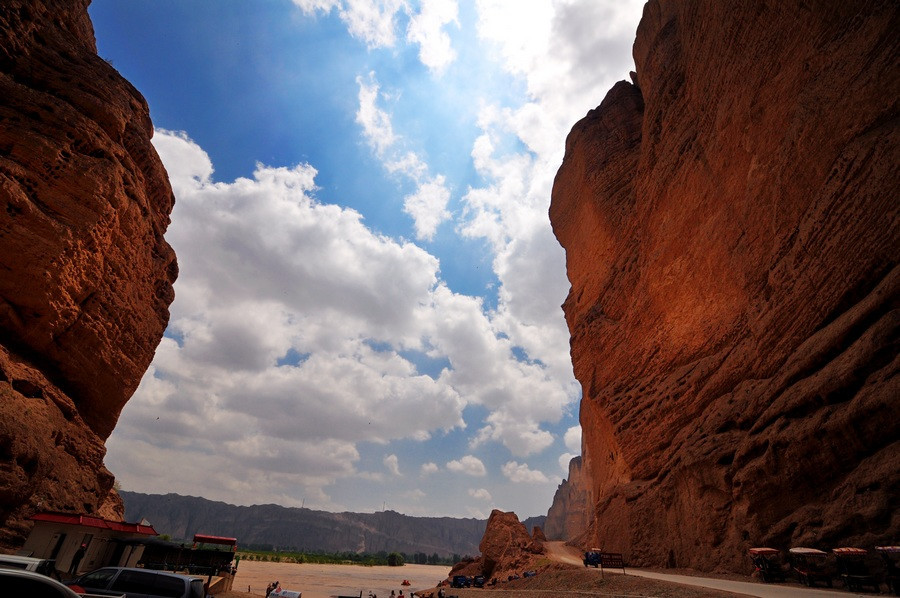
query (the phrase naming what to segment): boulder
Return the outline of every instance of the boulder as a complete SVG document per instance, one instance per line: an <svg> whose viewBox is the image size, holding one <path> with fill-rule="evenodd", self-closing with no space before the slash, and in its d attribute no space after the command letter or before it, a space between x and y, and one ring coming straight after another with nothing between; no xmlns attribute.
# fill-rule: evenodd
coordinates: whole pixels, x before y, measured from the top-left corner
<svg viewBox="0 0 900 598"><path fill-rule="evenodd" d="M524 570L533 568L534 557L543 553L543 544L530 536L525 525L521 523L514 512L505 512L495 509L489 517L484 536L479 546L481 553L481 565L483 573L488 578L505 576L508 572L521 574Z"/></svg>

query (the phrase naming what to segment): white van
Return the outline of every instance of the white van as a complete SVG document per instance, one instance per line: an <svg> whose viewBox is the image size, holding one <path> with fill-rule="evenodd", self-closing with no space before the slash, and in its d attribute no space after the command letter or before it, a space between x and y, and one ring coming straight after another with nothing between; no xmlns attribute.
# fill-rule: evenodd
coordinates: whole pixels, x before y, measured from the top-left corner
<svg viewBox="0 0 900 598"><path fill-rule="evenodd" d="M42 559L24 556L0 554L0 568L24 570L35 572L52 577L56 577L55 560Z"/></svg>

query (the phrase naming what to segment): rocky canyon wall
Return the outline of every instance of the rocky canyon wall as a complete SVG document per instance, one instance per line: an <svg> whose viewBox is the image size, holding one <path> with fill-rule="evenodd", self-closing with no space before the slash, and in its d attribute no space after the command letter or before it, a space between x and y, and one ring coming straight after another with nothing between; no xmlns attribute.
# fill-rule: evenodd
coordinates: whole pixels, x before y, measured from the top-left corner
<svg viewBox="0 0 900 598"><path fill-rule="evenodd" d="M736 570L746 566L745 548L754 545L870 546L900 538L900 357L900 266L898 114L900 23L896 2L741 2L653 0L646 5L633 48L637 74L613 87L601 104L573 127L554 186L549 218L566 254L571 290L564 304L575 373L582 386L583 467L591 501L590 526L578 542L624 553L632 564Z"/></svg>
<svg viewBox="0 0 900 598"><path fill-rule="evenodd" d="M104 443L149 364L165 328L177 270L175 255L163 237L174 201L165 170L150 142L153 131L147 104L141 95L97 54L87 0L4 0L0 5L0 210L0 509L0 544L9 547L21 542L28 529L27 517L37 509L95 513L110 517L121 513L121 502L113 490L113 476L103 467Z"/></svg>
<svg viewBox="0 0 900 598"><path fill-rule="evenodd" d="M593 502L590 480L587 478L582 459L579 455L569 462L569 475L559 486L554 496L553 502L548 512L546 521L543 531L549 540L565 540L578 537L584 533L590 525Z"/></svg>

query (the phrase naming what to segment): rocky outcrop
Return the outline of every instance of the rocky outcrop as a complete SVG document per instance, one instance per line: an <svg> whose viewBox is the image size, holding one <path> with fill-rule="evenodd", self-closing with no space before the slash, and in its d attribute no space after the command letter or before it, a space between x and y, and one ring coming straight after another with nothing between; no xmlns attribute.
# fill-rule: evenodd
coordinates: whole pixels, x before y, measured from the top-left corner
<svg viewBox="0 0 900 598"><path fill-rule="evenodd" d="M550 540L570 540L578 537L586 531L590 523L594 503L591 494L591 485L582 466L582 458L578 456L570 460L568 478L564 479L557 489L551 506L548 512L544 532Z"/></svg>
<svg viewBox="0 0 900 598"><path fill-rule="evenodd" d="M488 580L495 578L502 580L513 574L521 575L524 571L545 568L550 564L548 559L541 558L544 553L543 543L529 535L527 528L514 512L505 512L494 509L490 516L482 539L479 545L481 556L474 559L467 559L454 566L451 570L449 579L456 575L484 575Z"/></svg>
<svg viewBox="0 0 900 598"><path fill-rule="evenodd" d="M623 552L632 564L735 570L746 564L745 549L752 545L870 545L900 537L900 388L898 346L900 323L898 99L900 92L897 3L743 2L653 0L646 5L634 46L634 83L620 82L571 132L553 190L550 218L556 235L566 251L571 290L564 304L575 373L582 385L583 465L593 498L590 529L580 539L582 545Z"/></svg>
<svg viewBox="0 0 900 598"><path fill-rule="evenodd" d="M163 238L174 201L165 170L150 142L153 131L146 102L139 93L97 54L87 8L88 0L7 0L0 5L0 200L4 208L0 213L0 381L4 414L0 427L0 506L1 543L20 542L27 515L37 508L105 514L122 513L112 489L113 477L103 468L104 442L147 368L165 328L177 270L174 253Z"/></svg>

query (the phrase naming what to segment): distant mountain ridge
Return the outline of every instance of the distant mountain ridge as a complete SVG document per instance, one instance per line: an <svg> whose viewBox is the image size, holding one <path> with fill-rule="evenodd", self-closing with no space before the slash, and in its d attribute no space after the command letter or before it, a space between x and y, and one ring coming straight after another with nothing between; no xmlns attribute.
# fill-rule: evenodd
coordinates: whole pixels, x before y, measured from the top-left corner
<svg viewBox="0 0 900 598"><path fill-rule="evenodd" d="M239 546L256 545L272 545L278 548L333 552L392 552L438 554L443 557L454 555L479 555L478 546L485 531L487 520L470 518L434 517L413 517L390 511L371 513L334 513L303 508L292 508L271 504L247 506L238 506L193 496L147 494L121 491L127 521L136 521L146 517L159 533L189 540L195 533L237 537ZM543 526L546 516L528 518L523 522L530 531L536 525Z"/></svg>

